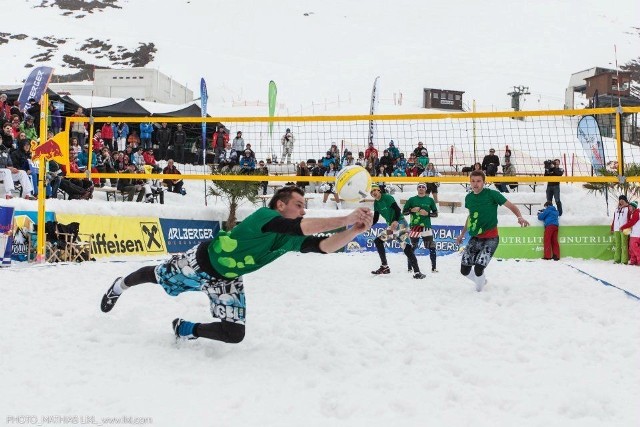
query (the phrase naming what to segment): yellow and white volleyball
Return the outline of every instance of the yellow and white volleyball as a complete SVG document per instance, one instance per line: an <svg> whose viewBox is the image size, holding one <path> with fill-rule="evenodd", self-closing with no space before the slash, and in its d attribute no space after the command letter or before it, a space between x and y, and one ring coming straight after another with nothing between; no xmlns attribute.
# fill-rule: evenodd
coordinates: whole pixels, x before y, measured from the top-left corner
<svg viewBox="0 0 640 427"><path fill-rule="evenodd" d="M371 177L367 170L361 166L357 165L352 165L344 168L336 175L336 184L335 189L340 198L347 201L357 201L368 196L371 186Z"/></svg>
<svg viewBox="0 0 640 427"><path fill-rule="evenodd" d="M623 234L628 235L632 234L631 233L631 228L625 228L621 230Z"/></svg>

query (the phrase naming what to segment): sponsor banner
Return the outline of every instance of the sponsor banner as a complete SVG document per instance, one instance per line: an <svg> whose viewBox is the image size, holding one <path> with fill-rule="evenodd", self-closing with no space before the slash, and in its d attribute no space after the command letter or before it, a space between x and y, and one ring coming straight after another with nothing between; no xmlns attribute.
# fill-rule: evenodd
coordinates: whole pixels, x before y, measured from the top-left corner
<svg viewBox="0 0 640 427"><path fill-rule="evenodd" d="M604 150L602 137L600 131L599 126L594 116L583 116L578 123L577 130L577 136L582 145L585 152L590 159L595 175L602 175L602 171L605 166Z"/></svg>
<svg viewBox="0 0 640 427"><path fill-rule="evenodd" d="M610 226L561 226L559 228L559 240L561 257L572 257L586 259L594 259L609 260L613 259L613 236L610 232ZM499 231L500 237L500 243L494 256L502 258L542 258L544 244L543 240L544 232L544 227L529 227L525 228L515 227L501 227Z"/></svg>
<svg viewBox="0 0 640 427"><path fill-rule="evenodd" d="M14 207L4 207L0 206L0 267L6 267L11 265L12 251L13 227Z"/></svg>
<svg viewBox="0 0 640 427"><path fill-rule="evenodd" d="M200 86L201 104L201 117L206 119L207 113L208 95L206 83L205 79L201 78ZM206 154L206 137L207 123L202 121L201 128L202 148L203 158L203 165L205 164Z"/></svg>
<svg viewBox="0 0 640 427"><path fill-rule="evenodd" d="M613 259L613 236L610 232L610 226L559 226L559 240L562 257L572 257L586 259L596 259L609 260ZM542 258L544 227L499 227L500 243L494 257L502 258L533 259ZM434 225L433 229L437 255L442 256L458 252L460 248L455 241L462 229L462 226L442 226ZM374 224L372 229L358 236L346 246L345 251L350 252L375 251L374 239L382 233L388 226L383 223ZM399 240L383 242L388 253L402 252ZM420 239L416 255L428 255L428 251ZM460 246L464 249L469 239L468 233Z"/></svg>
<svg viewBox="0 0 640 427"><path fill-rule="evenodd" d="M44 66L40 66L33 69L25 81L18 98L21 110L25 113L30 106L28 102L29 99L34 98L38 104L41 100L42 96L45 92L53 72L53 68ZM36 117L35 120L40 120L40 117ZM43 109L48 107L44 106Z"/></svg>
<svg viewBox="0 0 640 427"><path fill-rule="evenodd" d="M27 261L29 252L29 243L34 249L37 243L36 226L38 213L35 211L16 211L14 215L13 237L12 239L11 256L12 260L19 261ZM45 212L45 222L56 221L56 216L54 212Z"/></svg>
<svg viewBox="0 0 640 427"><path fill-rule="evenodd" d="M462 226L443 226L433 225L434 241L436 245L437 256L443 256L458 252L459 248L455 241L462 229ZM377 223L369 230L359 235L352 241L346 245L345 252L375 251L374 239L380 235L387 228L387 224L383 223ZM391 253L398 252L402 252L403 250L398 240L393 240L384 242L386 251ZM424 255L428 255L429 251L424 246L422 239L420 239L418 247L415 252L417 256ZM468 239L468 235L462 243L463 248L465 246Z"/></svg>
<svg viewBox="0 0 640 427"><path fill-rule="evenodd" d="M167 252L172 253L179 253L184 252L204 241L213 239L218 233L220 229L220 221L190 220L182 220L166 219L160 218L160 222L165 242L166 242Z"/></svg>
<svg viewBox="0 0 640 427"><path fill-rule="evenodd" d="M101 257L135 255L159 255L168 253L162 231L159 218L155 217L132 217L64 214L57 214L57 221L64 224L75 222L80 223L80 233L92 235L92 257Z"/></svg>
<svg viewBox="0 0 640 427"><path fill-rule="evenodd" d="M276 108L277 88L276 84L272 79L269 83L268 94L268 111L269 117L274 117ZM269 136L272 137L273 126L273 122L269 122Z"/></svg>
<svg viewBox="0 0 640 427"><path fill-rule="evenodd" d="M381 77L377 76L374 81L371 98L370 109L370 115L375 115L376 111L379 101L379 88L378 83L380 78ZM368 142L373 144L375 135L376 126L373 120L369 120L369 138Z"/></svg>

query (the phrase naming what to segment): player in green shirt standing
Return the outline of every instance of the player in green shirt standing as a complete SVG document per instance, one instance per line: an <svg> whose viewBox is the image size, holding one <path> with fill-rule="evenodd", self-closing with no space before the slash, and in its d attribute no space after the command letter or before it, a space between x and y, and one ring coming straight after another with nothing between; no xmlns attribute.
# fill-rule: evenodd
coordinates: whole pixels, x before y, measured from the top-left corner
<svg viewBox="0 0 640 427"><path fill-rule="evenodd" d="M471 238L462 255L461 268L461 274L475 283L476 291L481 292L486 283L486 278L484 271L488 265L499 244L497 211L498 207L504 205L516 215L518 222L523 228L530 224L522 216L517 206L507 200L500 192L484 187L485 181L485 174L481 171L474 171L469 174L471 191L465 198L465 207L469 210L469 214L461 233L456 240L458 246L462 241L467 230Z"/></svg>
<svg viewBox="0 0 640 427"><path fill-rule="evenodd" d="M432 268L432 272L437 272L436 265L436 250L431 223L431 219L438 216L437 206L434 200L427 195L427 183L420 183L417 187L418 194L408 199L403 208L403 215L411 214L409 223L410 231L410 240L415 252L418 247L420 238L422 238L425 248L429 250ZM411 265L409 265L409 271L411 271Z"/></svg>
<svg viewBox="0 0 640 427"><path fill-rule="evenodd" d="M176 338L194 339L200 337L231 343L239 343L244 339L246 307L242 275L258 270L289 251L330 253L342 248L357 235L371 227L373 214L369 208L359 208L345 216L329 218L305 218L304 191L294 185L277 190L269 203L269 207L260 208L228 232L220 231L214 239L200 243L183 254L178 254L160 265L143 267L123 278L118 277L104 295L101 304L101 311L109 312L126 289L144 283L159 283L169 295L174 296L190 291L203 291L209 296L212 316L220 321L210 323L194 323L177 318L173 322L173 328ZM316 237L312 235L341 227L349 228L330 236Z"/></svg>
<svg viewBox="0 0 640 427"><path fill-rule="evenodd" d="M400 241L404 252L407 257L409 265L414 273L413 278L418 279L422 279L426 277L420 271L416 257L408 235L408 225L402 214L400 209L393 196L381 192L379 185L373 184L371 190L371 195L374 199L374 207L373 224L377 223L380 216L382 216L388 224L388 228L379 236L373 240L381 261L381 266L376 270L372 271L372 275L390 274L390 269L388 265L384 246L384 242L392 239L396 239Z"/></svg>

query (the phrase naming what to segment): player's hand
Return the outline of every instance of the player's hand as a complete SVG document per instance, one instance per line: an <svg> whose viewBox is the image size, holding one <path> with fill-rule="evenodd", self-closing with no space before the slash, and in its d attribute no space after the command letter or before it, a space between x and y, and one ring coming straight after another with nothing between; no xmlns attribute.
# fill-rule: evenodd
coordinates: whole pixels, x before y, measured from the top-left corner
<svg viewBox="0 0 640 427"><path fill-rule="evenodd" d="M365 222L367 218L371 217L372 219L372 214L371 209L365 207L361 207L353 210L350 214L345 217L346 225L352 225L358 222Z"/></svg>
<svg viewBox="0 0 640 427"><path fill-rule="evenodd" d="M464 236L465 235L461 234L456 238L456 244L459 245L460 245L463 240Z"/></svg>
<svg viewBox="0 0 640 427"><path fill-rule="evenodd" d="M529 222L522 217L518 217L518 223L519 223L521 227L526 227L530 225Z"/></svg>

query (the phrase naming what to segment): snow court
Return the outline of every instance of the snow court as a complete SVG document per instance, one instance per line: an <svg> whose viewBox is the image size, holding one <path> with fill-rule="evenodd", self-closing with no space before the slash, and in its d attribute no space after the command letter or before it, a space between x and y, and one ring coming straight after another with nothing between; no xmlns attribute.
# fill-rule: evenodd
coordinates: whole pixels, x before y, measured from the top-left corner
<svg viewBox="0 0 640 427"><path fill-rule="evenodd" d="M210 424L210 407L233 411L216 411L217 420L228 425L266 424L293 425L307 419L313 424L379 425L391 422L417 426L426 420L442 425L535 425L539 424L633 426L639 415L640 376L630 368L640 356L639 305L614 288L594 284L592 278L558 263L505 261L489 264L489 286L480 294L459 272L459 256L439 257L439 273L417 282L406 273L406 256L390 254L391 274L383 280L371 278L369 270L379 262L376 254L289 255L245 278L249 311L246 340L235 346L200 340L182 342L177 352L171 322L176 316L194 321L210 321L208 297L195 291L170 299L157 284L128 290L108 316L99 311L99 299L115 277L154 262L136 259L125 263L96 262L43 268L12 268L2 271L0 315L7 325L0 346L0 365L4 373L2 407L17 413L73 411L107 416L121 413L152 417L160 426L186 422L195 426ZM618 285L631 276L632 270L610 270L605 262L577 263L579 267L609 280L615 271ZM189 409L179 410L166 405L166 393L190 393ZM211 402L211 381L223 385L225 392Z"/></svg>

